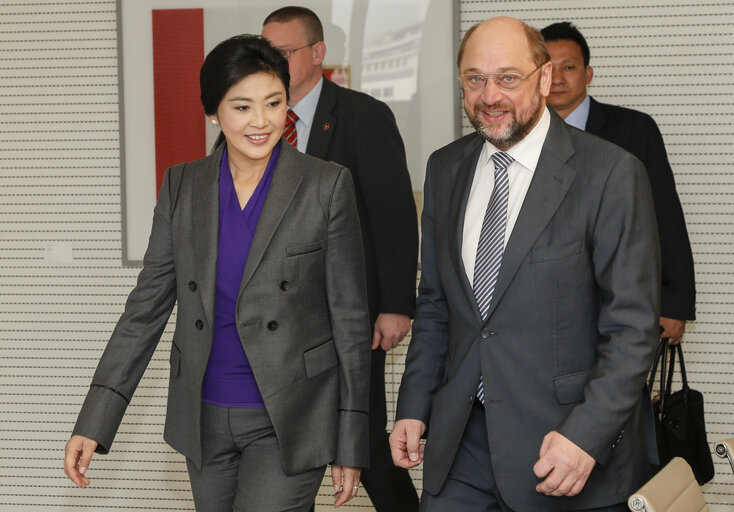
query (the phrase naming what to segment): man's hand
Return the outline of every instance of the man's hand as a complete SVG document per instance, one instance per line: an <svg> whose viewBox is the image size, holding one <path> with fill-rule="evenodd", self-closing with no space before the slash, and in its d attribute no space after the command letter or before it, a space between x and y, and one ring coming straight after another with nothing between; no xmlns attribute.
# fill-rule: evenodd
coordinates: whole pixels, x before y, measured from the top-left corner
<svg viewBox="0 0 734 512"><path fill-rule="evenodd" d="M64 472L78 487L85 488L90 484L90 480L84 475L89 467L93 453L99 444L95 440L74 434L66 444L65 451Z"/></svg>
<svg viewBox="0 0 734 512"><path fill-rule="evenodd" d="M536 477L546 479L536 486L536 491L551 496L575 496L581 492L595 464L595 460L575 444L556 431L551 431L544 437L539 453L540 457L533 469Z"/></svg>
<svg viewBox="0 0 734 512"><path fill-rule="evenodd" d="M663 330L659 338L668 338L670 345L675 345L681 342L685 329L685 321L664 317L660 317L660 324Z"/></svg>
<svg viewBox="0 0 734 512"><path fill-rule="evenodd" d="M412 468L420 464L423 460L424 449L425 445L419 441L426 429L426 425L422 421L414 419L404 419L396 422L389 438L389 443L394 464L397 466L408 469Z"/></svg>
<svg viewBox="0 0 734 512"><path fill-rule="evenodd" d="M350 500L357 494L359 487L361 469L353 467L335 465L331 465L331 475L333 484L335 501L333 506L336 508Z"/></svg>
<svg viewBox="0 0 734 512"><path fill-rule="evenodd" d="M397 346L411 329L411 321L409 316L398 314L380 313L375 323L372 350L375 350L381 347L386 352Z"/></svg>

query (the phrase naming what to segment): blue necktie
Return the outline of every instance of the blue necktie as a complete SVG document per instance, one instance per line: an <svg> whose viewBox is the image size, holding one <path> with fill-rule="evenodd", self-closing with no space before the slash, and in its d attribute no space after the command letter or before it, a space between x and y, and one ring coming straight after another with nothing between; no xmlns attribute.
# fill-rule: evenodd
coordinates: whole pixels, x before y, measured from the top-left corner
<svg viewBox="0 0 734 512"><path fill-rule="evenodd" d="M486 319L497 280L504 250L504 243L507 220L507 212L509 192L509 180L507 170L508 166L513 162L513 158L504 152L496 152L491 157L495 165L494 182L494 187L483 221L476 255L473 284L473 290L482 319ZM484 404L483 380L480 374L480 379L477 391L477 398Z"/></svg>

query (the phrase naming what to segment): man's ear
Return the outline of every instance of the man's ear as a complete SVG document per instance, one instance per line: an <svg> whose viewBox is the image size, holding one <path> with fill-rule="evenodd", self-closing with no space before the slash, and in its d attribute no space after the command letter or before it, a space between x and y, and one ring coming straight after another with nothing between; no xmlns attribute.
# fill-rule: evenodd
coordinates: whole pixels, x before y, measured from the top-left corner
<svg viewBox="0 0 734 512"><path fill-rule="evenodd" d="M590 66L586 66L585 70L586 80L586 85L587 85L592 81L593 75L593 68L589 65Z"/></svg>
<svg viewBox="0 0 734 512"><path fill-rule="evenodd" d="M326 45L322 40L313 44L311 48L312 56L314 65L321 66L325 57L326 51Z"/></svg>
<svg viewBox="0 0 734 512"><path fill-rule="evenodd" d="M553 77L552 70L553 66L551 60L542 65L540 71L540 90L543 97L547 97L549 95Z"/></svg>

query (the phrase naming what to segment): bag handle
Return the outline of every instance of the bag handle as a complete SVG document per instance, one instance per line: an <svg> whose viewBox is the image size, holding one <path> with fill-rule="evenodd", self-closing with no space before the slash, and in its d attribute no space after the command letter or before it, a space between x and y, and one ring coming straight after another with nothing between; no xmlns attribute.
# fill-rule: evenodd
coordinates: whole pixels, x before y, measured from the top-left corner
<svg viewBox="0 0 734 512"><path fill-rule="evenodd" d="M663 355L662 352L663 346L664 345L660 344L650 372L648 382L648 389L652 392L654 384L658 366Z"/></svg>
<svg viewBox="0 0 734 512"><path fill-rule="evenodd" d="M665 354L663 354L663 368L661 372L661 401L667 395L672 394L672 383L676 365L675 362L677 353L679 361L679 366L681 375L682 387L685 391L689 390L687 377L681 344L675 345L670 345L665 352L670 352L670 359L667 368L667 379L665 373ZM667 340L661 340L661 349L663 344L667 345ZM657 364L657 358L653 370L654 371Z"/></svg>
<svg viewBox="0 0 734 512"><path fill-rule="evenodd" d="M672 363L675 357L675 353L677 352L679 360L679 364L680 370L683 389L689 390L688 384L682 348L679 342L678 344L670 347L671 351L671 369L672 367ZM670 389L670 384L672 380L672 368L671 371L671 376L669 376L669 382L668 389Z"/></svg>
<svg viewBox="0 0 734 512"><path fill-rule="evenodd" d="M661 412L665 396L669 389L669 386L666 387L667 381L666 376L666 372L668 368L667 358L668 348L668 344L666 339L661 339L658 349L657 354L652 367L648 383L648 389L652 392L657 373L658 365L660 365L660 388L659 393L660 407L659 409Z"/></svg>
<svg viewBox="0 0 734 512"><path fill-rule="evenodd" d="M674 346L670 345L668 348L670 354L670 358L668 367L668 371L666 387L666 393L671 395L672 391L672 386L673 376L675 372L675 364L676 352Z"/></svg>

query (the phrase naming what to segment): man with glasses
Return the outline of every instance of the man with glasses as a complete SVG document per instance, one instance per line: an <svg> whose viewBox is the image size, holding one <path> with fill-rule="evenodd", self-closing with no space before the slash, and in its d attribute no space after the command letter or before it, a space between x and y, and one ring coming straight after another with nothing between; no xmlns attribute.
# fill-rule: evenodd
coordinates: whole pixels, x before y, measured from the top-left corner
<svg viewBox="0 0 734 512"><path fill-rule="evenodd" d="M599 102L587 94L587 86L593 78L593 69L589 64L590 52L586 39L571 22L558 22L541 29L553 63L553 77L548 103L568 124L597 135L622 147L640 159L644 164L651 183L660 241L662 272L661 318L660 316L661 338L668 338L671 344L679 344L684 333L686 321L695 320L695 274L691 248L681 205L661 133L653 118L643 112Z"/></svg>
<svg viewBox="0 0 734 512"><path fill-rule="evenodd" d="M465 111L476 131L433 153L427 166L422 223L422 269L413 334L398 399L397 418L390 440L394 463L409 469L424 461L422 507L423 512L526 511L625 511L627 496L643 484L656 457L651 405L643 385L657 346L660 283L657 236L649 185L642 163L619 147L568 126L545 106L553 75L550 57L538 31L513 18L493 18L468 30L459 49L458 64Z"/></svg>
<svg viewBox="0 0 734 512"><path fill-rule="evenodd" d="M392 465L386 430L385 364L386 352L397 346L409 331L414 310L418 244L417 216L403 143L393 115L387 105L365 94L340 87L323 77L322 66L326 50L321 22L311 10L301 7L284 7L273 12L264 21L262 35L283 52L289 62L290 78L290 116L296 129L290 132L287 124L284 136L302 152L343 165L352 171L364 244L369 310L373 331L369 418L370 468L362 471L362 482L378 512L409 512L418 510L418 497L408 471Z"/></svg>

